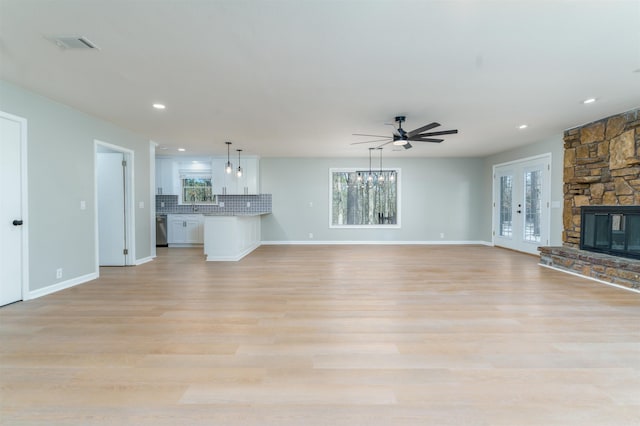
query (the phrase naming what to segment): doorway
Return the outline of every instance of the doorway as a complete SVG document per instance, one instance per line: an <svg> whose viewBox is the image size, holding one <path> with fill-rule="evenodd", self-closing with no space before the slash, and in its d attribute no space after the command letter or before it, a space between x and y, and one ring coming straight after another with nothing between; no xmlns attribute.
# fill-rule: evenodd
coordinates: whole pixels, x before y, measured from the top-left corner
<svg viewBox="0 0 640 426"><path fill-rule="evenodd" d="M0 306L28 299L28 232L27 157L27 124L26 119L9 114L0 111L0 201L0 257Z"/></svg>
<svg viewBox="0 0 640 426"><path fill-rule="evenodd" d="M494 245L532 254L539 254L537 248L542 245L548 245L550 233L550 175L551 153L496 165L494 165L493 204L493 241Z"/></svg>
<svg viewBox="0 0 640 426"><path fill-rule="evenodd" d="M96 229L96 258L97 266L126 266L135 264L134 245L133 234L134 215L132 187L133 175L133 151L114 145L99 141L95 141Z"/></svg>

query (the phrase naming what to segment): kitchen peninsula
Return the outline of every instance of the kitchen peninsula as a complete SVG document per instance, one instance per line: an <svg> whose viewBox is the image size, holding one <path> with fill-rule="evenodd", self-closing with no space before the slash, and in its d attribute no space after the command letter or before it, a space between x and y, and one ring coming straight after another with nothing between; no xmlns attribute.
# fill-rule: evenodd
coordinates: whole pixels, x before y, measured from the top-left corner
<svg viewBox="0 0 640 426"><path fill-rule="evenodd" d="M190 216L197 216L201 218L201 239L198 244L176 244L169 240L169 247L197 246L203 243L206 261L238 261L259 246L261 241L260 222L262 215L271 213L271 194L262 194L258 195L218 195L216 204L178 204L177 195L156 195L156 209L157 215L167 215L171 217ZM185 226L189 225L188 221L184 220ZM169 228L169 235L173 234Z"/></svg>

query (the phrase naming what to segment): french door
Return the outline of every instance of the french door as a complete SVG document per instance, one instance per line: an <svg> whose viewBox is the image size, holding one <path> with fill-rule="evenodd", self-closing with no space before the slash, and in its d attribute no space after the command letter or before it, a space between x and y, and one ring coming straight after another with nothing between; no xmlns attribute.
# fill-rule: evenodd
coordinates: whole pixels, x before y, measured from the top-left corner
<svg viewBox="0 0 640 426"><path fill-rule="evenodd" d="M549 244L550 188L550 174L551 154L540 156L494 166L493 215L493 239L494 245L533 254L539 254L537 248Z"/></svg>

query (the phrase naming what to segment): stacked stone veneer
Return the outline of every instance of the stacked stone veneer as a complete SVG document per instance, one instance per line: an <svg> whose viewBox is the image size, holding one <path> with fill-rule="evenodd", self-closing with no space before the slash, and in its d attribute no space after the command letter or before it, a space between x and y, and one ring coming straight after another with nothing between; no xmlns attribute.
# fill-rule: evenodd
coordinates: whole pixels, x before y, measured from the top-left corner
<svg viewBox="0 0 640 426"><path fill-rule="evenodd" d="M567 130L564 135L564 176L563 245L571 247L579 247L580 237L580 207L587 205L640 205L640 108L631 111L597 121L578 128Z"/></svg>
<svg viewBox="0 0 640 426"><path fill-rule="evenodd" d="M573 272L590 277L640 290L640 261L627 259L579 250L581 223L581 207L589 205L640 205L640 108L596 121L580 127L568 130L564 134L564 176L563 247L541 247L541 264Z"/></svg>

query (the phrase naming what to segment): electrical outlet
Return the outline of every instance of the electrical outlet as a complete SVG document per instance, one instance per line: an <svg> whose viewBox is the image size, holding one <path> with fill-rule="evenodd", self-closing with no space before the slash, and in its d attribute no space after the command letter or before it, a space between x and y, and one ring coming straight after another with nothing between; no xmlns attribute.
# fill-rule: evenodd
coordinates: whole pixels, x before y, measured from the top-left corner
<svg viewBox="0 0 640 426"><path fill-rule="evenodd" d="M139 207L140 209L144 209L144 201L140 201L139 203Z"/></svg>
<svg viewBox="0 0 640 426"><path fill-rule="evenodd" d="M165 206L165 202L161 202L160 205L161 208L164 208Z"/></svg>
<svg viewBox="0 0 640 426"><path fill-rule="evenodd" d="M443 239L445 235L444 233L440 233L440 238Z"/></svg>
<svg viewBox="0 0 640 426"><path fill-rule="evenodd" d="M56 279L60 279L62 278L63 270L62 268L58 268L56 271Z"/></svg>
<svg viewBox="0 0 640 426"><path fill-rule="evenodd" d="M86 201L80 201L80 208L81 210L85 210L86 208Z"/></svg>
<svg viewBox="0 0 640 426"><path fill-rule="evenodd" d="M308 235L309 239L313 239L314 238L313 233L309 233Z"/></svg>
<svg viewBox="0 0 640 426"><path fill-rule="evenodd" d="M309 203L309 207L312 208L313 206L313 202L310 201Z"/></svg>
<svg viewBox="0 0 640 426"><path fill-rule="evenodd" d="M251 207L251 203L249 202L247 202L246 205L247 208Z"/></svg>
<svg viewBox="0 0 640 426"><path fill-rule="evenodd" d="M225 205L226 204L222 201L220 202L219 203L219 207L224 207Z"/></svg>

